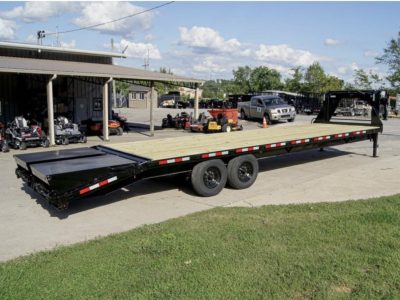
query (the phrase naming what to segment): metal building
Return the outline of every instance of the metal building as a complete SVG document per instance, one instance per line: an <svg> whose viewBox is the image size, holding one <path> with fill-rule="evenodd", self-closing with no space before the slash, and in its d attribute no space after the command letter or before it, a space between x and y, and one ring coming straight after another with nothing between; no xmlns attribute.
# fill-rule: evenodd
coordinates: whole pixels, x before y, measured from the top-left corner
<svg viewBox="0 0 400 300"><path fill-rule="evenodd" d="M198 104L198 86L204 81L184 77L120 66L113 64L113 58L124 58L124 54L95 51L91 51L27 44L0 42L0 121L5 122L11 121L16 115L33 114L47 123L50 142L54 146L54 113L67 114L77 123L91 118L103 120L103 139L108 141L108 121L111 109L111 83L113 79L124 80L131 83L149 86L152 93L151 101L156 101L155 96L154 83L158 82L178 85L196 89L197 99ZM150 129L152 135L154 131L154 125L151 104L150 115ZM195 109L195 115L198 115L198 105Z"/></svg>

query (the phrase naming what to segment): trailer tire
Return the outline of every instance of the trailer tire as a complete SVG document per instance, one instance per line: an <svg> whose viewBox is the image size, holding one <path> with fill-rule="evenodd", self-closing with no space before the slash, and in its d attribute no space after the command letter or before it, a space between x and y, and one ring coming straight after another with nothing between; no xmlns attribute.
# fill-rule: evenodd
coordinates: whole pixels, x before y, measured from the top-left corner
<svg viewBox="0 0 400 300"><path fill-rule="evenodd" d="M223 161L218 159L219 160L211 160L202 162L194 166L191 175L191 181L193 188L197 194L204 197L208 197L216 195L225 187L227 180L227 170L225 165Z"/></svg>
<svg viewBox="0 0 400 300"><path fill-rule="evenodd" d="M117 134L118 136L122 136L123 134L123 129L120 127L118 127L117 130Z"/></svg>
<svg viewBox="0 0 400 300"><path fill-rule="evenodd" d="M229 186L235 189L244 189L250 187L254 183L257 178L259 167L257 160L254 155L244 155L235 158L229 161L227 169L228 173L228 182Z"/></svg>

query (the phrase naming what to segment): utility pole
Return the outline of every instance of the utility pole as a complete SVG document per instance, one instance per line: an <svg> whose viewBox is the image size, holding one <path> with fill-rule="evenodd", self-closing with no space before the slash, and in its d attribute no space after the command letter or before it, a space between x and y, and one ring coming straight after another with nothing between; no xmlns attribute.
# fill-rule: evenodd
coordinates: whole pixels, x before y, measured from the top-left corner
<svg viewBox="0 0 400 300"><path fill-rule="evenodd" d="M144 60L144 64L143 66L145 70L147 70L149 66L149 49L147 49L147 59L145 56Z"/></svg>

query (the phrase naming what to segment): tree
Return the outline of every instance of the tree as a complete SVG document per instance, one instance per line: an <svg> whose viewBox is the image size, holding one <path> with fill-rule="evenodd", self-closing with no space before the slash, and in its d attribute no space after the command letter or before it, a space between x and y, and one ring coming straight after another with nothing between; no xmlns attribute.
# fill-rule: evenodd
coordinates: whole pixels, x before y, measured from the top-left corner
<svg viewBox="0 0 400 300"><path fill-rule="evenodd" d="M268 67L264 66L259 66L252 70L250 76L250 85L252 91L261 92L265 90L274 90L283 88L283 85L281 81L281 74L277 71L273 69L269 69Z"/></svg>
<svg viewBox="0 0 400 300"><path fill-rule="evenodd" d="M297 93L302 91L303 89L303 80L304 76L302 67L298 66L299 67L292 68L293 73L291 78L287 78L285 81L285 89L288 91Z"/></svg>
<svg viewBox="0 0 400 300"><path fill-rule="evenodd" d="M324 91L324 87L326 79L326 76L324 71L320 64L317 62L315 62L309 66L306 71L304 80L305 82L305 90L306 92L315 93L323 93Z"/></svg>
<svg viewBox="0 0 400 300"><path fill-rule="evenodd" d="M372 83L370 80L368 73L362 69L356 69L354 75L354 82L356 87L360 89L371 89L372 87Z"/></svg>
<svg viewBox="0 0 400 300"><path fill-rule="evenodd" d="M360 89L384 89L385 87L385 83L384 78L381 78L378 74L374 73L371 71L368 73L362 69L359 69L355 71L354 78L354 82L356 87Z"/></svg>
<svg viewBox="0 0 400 300"><path fill-rule="evenodd" d="M342 90L344 86L344 80L338 78L338 77L330 75L328 75L327 77L326 75L325 82L323 88L323 92L325 93L329 91L335 91Z"/></svg>
<svg viewBox="0 0 400 300"><path fill-rule="evenodd" d="M384 53L382 56L376 58L377 63L379 63L387 65L390 73L386 79L391 83L392 87L398 91L400 91L400 31L398 34L397 40L393 38L389 42L386 48L383 49Z"/></svg>
<svg viewBox="0 0 400 300"><path fill-rule="evenodd" d="M115 84L116 90L118 93L121 93L127 96L129 92L129 84L123 81L115 80Z"/></svg>
<svg viewBox="0 0 400 300"><path fill-rule="evenodd" d="M168 93L171 89L174 89L174 86L172 85L161 83L156 82L154 85L155 89L160 94L164 94ZM171 70L166 68L167 67L160 67L159 72L161 73L173 75L172 71Z"/></svg>
<svg viewBox="0 0 400 300"><path fill-rule="evenodd" d="M207 81L203 84L202 89L203 90L202 95L203 98L223 98L223 96L224 92L223 92L221 84L219 80L210 80L208 81Z"/></svg>
<svg viewBox="0 0 400 300"><path fill-rule="evenodd" d="M251 87L250 80L252 69L248 66L244 66L246 67L240 67L236 70L233 70L234 82L234 83L237 87L240 94L241 93L246 94L253 91Z"/></svg>

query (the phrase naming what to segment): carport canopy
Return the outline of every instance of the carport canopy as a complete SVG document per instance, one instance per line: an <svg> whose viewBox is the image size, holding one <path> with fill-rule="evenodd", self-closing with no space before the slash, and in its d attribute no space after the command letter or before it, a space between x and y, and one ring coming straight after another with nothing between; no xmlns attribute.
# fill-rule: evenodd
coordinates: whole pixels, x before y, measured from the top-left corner
<svg viewBox="0 0 400 300"><path fill-rule="evenodd" d="M157 72L110 64L93 63L70 61L43 59L0 56L0 73L34 74L49 75L49 80L47 84L47 101L49 116L49 127L50 143L54 145L54 117L52 114L53 99L52 82L58 76L87 77L104 78L103 95L103 138L108 141L108 115L106 107L108 108L108 83L113 79L117 79L138 82L146 82L150 83L151 89L150 122L150 132L152 136L154 132L153 110L154 82L170 84L196 89L194 108L194 116L197 117L198 113L198 102L199 94L198 87L205 81L201 80Z"/></svg>

